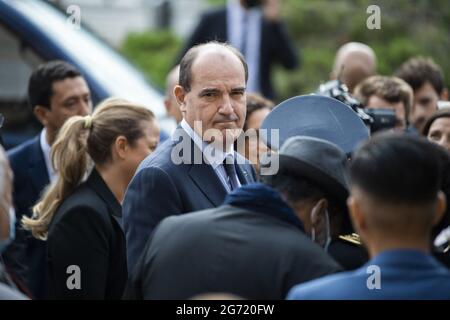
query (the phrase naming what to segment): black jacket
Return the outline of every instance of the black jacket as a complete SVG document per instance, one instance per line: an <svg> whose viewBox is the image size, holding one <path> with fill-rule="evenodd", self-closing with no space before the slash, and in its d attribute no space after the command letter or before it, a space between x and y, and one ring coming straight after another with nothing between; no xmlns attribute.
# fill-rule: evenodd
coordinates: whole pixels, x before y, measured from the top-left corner
<svg viewBox="0 0 450 320"><path fill-rule="evenodd" d="M19 284L22 289L24 286L31 291L33 298L42 299L47 296L46 261L46 242L34 238L29 231L24 230L19 223L24 215L29 217L32 215L31 209L38 200L43 190L49 183L49 179L44 157L40 144L40 134L31 140L27 141L8 152L8 156L14 176L13 183L13 197L17 223L15 240L8 247L3 255L6 267L14 280Z"/></svg>
<svg viewBox="0 0 450 320"><path fill-rule="evenodd" d="M284 67L288 69L296 69L299 65L299 56L296 49L290 39L285 26L282 22L269 22L263 18L262 21L260 57L259 66L259 72L261 93L267 97L273 99L275 95L271 79L272 66L276 63L280 63ZM214 40L221 42L227 42L227 8L220 8L208 12L203 15L199 23L185 45L178 59L179 62L183 56L192 46Z"/></svg>
<svg viewBox="0 0 450 320"><path fill-rule="evenodd" d="M121 206L96 170L94 169L87 181L79 186L75 192L64 201L55 214L49 230L48 239L48 267L50 299L120 299L127 279L125 238L121 226ZM76 284L76 272L69 266L74 266L79 269L80 288L69 289L70 285Z"/></svg>
<svg viewBox="0 0 450 320"><path fill-rule="evenodd" d="M277 211L270 214L253 211L230 205L224 205L216 208L169 218L162 221L147 244L142 256L131 276L131 282L127 288L124 298L131 299L187 299L199 294L208 293L231 293L247 299L284 299L290 288L297 284L339 271L340 267L324 250L310 240L298 226L291 222L277 217Z"/></svg>

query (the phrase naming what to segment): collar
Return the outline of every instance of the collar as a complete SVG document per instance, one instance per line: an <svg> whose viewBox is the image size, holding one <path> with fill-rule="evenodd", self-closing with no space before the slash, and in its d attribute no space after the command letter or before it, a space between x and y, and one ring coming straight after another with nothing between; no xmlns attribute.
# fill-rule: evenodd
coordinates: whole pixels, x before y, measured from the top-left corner
<svg viewBox="0 0 450 320"><path fill-rule="evenodd" d="M43 154L44 159L46 166L47 171L50 182L52 182L57 178L56 173L53 167L52 162L50 158L51 152L51 148L47 141L46 136L46 128L45 128L41 131L40 138L40 144Z"/></svg>
<svg viewBox="0 0 450 320"><path fill-rule="evenodd" d="M88 186L89 186L104 200L107 205L111 210L114 216L119 218L122 217L122 208L120 204L101 176L95 168L94 168L90 174L86 182Z"/></svg>
<svg viewBox="0 0 450 320"><path fill-rule="evenodd" d="M224 203L224 205L229 205L249 210L270 216L294 225L301 230L304 231L303 224L297 216L294 211L285 201L277 191L266 185L261 183L253 183L241 187L226 196Z"/></svg>
<svg viewBox="0 0 450 320"><path fill-rule="evenodd" d="M232 144L229 149L229 150L225 152L219 148L215 148L214 145L204 141L190 126L184 118L180 124L181 128L185 131L194 142L197 147L201 150L205 161L215 169L220 165L221 165L227 156L230 155L235 159L234 148Z"/></svg>
<svg viewBox="0 0 450 320"><path fill-rule="evenodd" d="M380 253L370 260L366 265L367 266L372 265L389 266L408 268L413 266L417 269L424 269L443 268L435 259L431 254L423 252L418 250L410 249L389 249L391 250L386 250Z"/></svg>

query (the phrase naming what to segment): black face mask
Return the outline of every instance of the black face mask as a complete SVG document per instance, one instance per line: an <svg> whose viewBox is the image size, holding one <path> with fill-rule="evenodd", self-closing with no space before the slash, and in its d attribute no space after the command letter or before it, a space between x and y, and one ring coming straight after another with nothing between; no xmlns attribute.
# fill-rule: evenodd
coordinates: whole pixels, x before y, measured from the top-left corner
<svg viewBox="0 0 450 320"><path fill-rule="evenodd" d="M259 6L263 3L262 2L261 0L245 0L245 1L247 8L251 8Z"/></svg>

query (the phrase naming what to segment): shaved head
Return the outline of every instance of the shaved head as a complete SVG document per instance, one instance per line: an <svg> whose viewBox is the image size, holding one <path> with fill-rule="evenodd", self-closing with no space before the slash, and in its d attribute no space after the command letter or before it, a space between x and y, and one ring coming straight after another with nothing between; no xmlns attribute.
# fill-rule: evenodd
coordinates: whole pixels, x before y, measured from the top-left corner
<svg viewBox="0 0 450 320"><path fill-rule="evenodd" d="M331 77L333 79L339 79L346 84L351 93L356 86L356 85L368 77L374 75L376 71L376 56L373 50L368 46L362 43L355 42L351 42L342 46L337 52L333 70Z"/></svg>

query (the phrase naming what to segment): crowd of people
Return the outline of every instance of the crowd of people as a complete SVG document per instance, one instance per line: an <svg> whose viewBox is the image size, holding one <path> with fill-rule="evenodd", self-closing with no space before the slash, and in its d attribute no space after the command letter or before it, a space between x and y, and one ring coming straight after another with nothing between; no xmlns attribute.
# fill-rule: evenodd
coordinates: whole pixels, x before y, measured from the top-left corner
<svg viewBox="0 0 450 320"><path fill-rule="evenodd" d="M367 110L391 110L395 118L393 127L374 133L349 152L325 137L334 135L337 126L340 135L351 134L344 125L308 129L309 135L292 134L279 148L269 148L260 137L258 131L276 110L270 78L269 56L288 67L294 67L299 63L272 0L263 9L249 1L241 1L239 9L232 6L205 15L183 50L179 63L168 75L164 102L168 113L179 124L171 137L160 143L160 128L151 108L117 98L106 99L93 109L88 85L76 67L64 61L49 61L35 69L29 80L28 97L30 105L44 129L37 137L6 152L0 149L0 253L0 299L188 299L206 294L225 294L247 299L450 299L450 211L446 203L450 192L450 109L440 107L441 101L449 100L442 71L430 58L413 57L398 68L394 75L378 76L376 55L368 45L352 42L339 49L330 79L339 81ZM297 103L313 107L326 100L327 105L341 107L338 100L314 95ZM277 170L263 175L263 169L277 160ZM227 32L226 19L243 22ZM299 114L303 126L315 114ZM250 30L251 36L240 38L242 28ZM209 41L213 34L223 36L215 39L230 42ZM267 50L254 51L255 45ZM356 116L350 121L363 122Z"/></svg>

